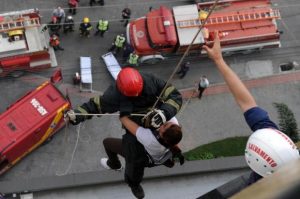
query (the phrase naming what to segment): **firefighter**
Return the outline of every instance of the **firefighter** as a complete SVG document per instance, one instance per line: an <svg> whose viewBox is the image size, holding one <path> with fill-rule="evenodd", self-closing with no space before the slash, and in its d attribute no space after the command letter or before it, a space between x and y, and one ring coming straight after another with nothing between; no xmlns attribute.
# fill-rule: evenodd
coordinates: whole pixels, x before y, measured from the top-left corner
<svg viewBox="0 0 300 199"><path fill-rule="evenodd" d="M285 134L279 131L277 126L269 117L268 113L257 105L256 101L249 91L240 79L224 60L222 54L218 32L215 32L214 37L214 42L213 47L203 46L203 48L214 62L217 68L223 77L236 102L242 111L245 119L248 125L253 132L253 134L248 139L245 150L245 158L248 165L253 170L248 181L248 184L252 184L262 178L271 175L283 166L296 160L299 160L300 156L296 146L290 138Z"/></svg>
<svg viewBox="0 0 300 199"><path fill-rule="evenodd" d="M166 88L161 98L157 104L154 110L148 111L153 106L164 87L166 82L148 73L139 73L135 68L125 67L119 72L116 83L113 84L100 96L92 98L87 102L83 104L73 111L72 110L65 116L69 117L72 124L77 124L87 119L91 119L91 116L74 115L74 111L77 113L113 113L119 111L133 113L141 113L148 114L145 116L132 116L136 123L142 126L148 127L159 128L161 124L175 116L181 107L182 103L182 96L175 87L170 84Z"/></svg>
<svg viewBox="0 0 300 199"><path fill-rule="evenodd" d="M131 14L131 10L128 8L124 8L122 11L122 18L121 22L124 22L125 20L124 27L126 27L129 21Z"/></svg>
<svg viewBox="0 0 300 199"><path fill-rule="evenodd" d="M65 16L65 13L63 9L59 6L55 9L54 10L52 14L52 16L57 17L57 22L60 23L61 23L62 18L66 17Z"/></svg>
<svg viewBox="0 0 300 199"><path fill-rule="evenodd" d="M64 51L63 50L65 49L60 46L60 42L59 38L57 34L52 34L50 38L49 45L50 43L50 47L51 45L55 51L60 50Z"/></svg>
<svg viewBox="0 0 300 199"><path fill-rule="evenodd" d="M117 35L117 37L115 39L114 43L112 43L112 47L108 50L110 51L114 51L114 54L118 54L119 53L122 48L123 50L124 45L126 40L123 34L119 34L121 35Z"/></svg>
<svg viewBox="0 0 300 199"><path fill-rule="evenodd" d="M63 25L63 29L64 33L71 32L75 31L74 30L74 22L73 17L69 15L69 16L66 17Z"/></svg>
<svg viewBox="0 0 300 199"><path fill-rule="evenodd" d="M146 116L129 116L129 118L138 125L153 130L153 131L158 129L177 114L181 107L182 103L182 96L175 87L169 84L164 91L161 98L154 109L150 110L158 98L166 84L165 81L157 78L151 74L140 73L135 69L128 67L124 67L119 73L116 82L111 85L104 93L102 96L94 97L74 110L69 110L65 115L71 124L75 125L92 118L92 116L76 115L76 113L86 114L87 113L99 114L108 113L112 113L120 111L121 115L119 116L129 115L132 113L144 113ZM135 137L129 136L131 132L127 132L123 137L123 148L127 160L130 160L130 166L126 163L125 174L125 179L128 184L133 186L140 182L143 176L143 172L145 165L143 161L145 156L141 152L140 144Z"/></svg>
<svg viewBox="0 0 300 199"><path fill-rule="evenodd" d="M83 21L80 25L79 31L80 29L80 34L81 38L83 36L89 37L90 36L90 32L92 29L92 24L91 26L90 21L88 17L85 17L84 16Z"/></svg>
<svg viewBox="0 0 300 199"><path fill-rule="evenodd" d="M109 26L109 22L107 20L101 19L100 19L97 25L97 32L96 30L95 35L99 35L97 34L100 33L100 36L103 37L103 35L107 30L108 32Z"/></svg>
<svg viewBox="0 0 300 199"><path fill-rule="evenodd" d="M58 22L58 21L57 17L53 16L52 15L51 22L49 22L47 26L50 31L50 34L58 34L59 30L60 30L61 26Z"/></svg>
<svg viewBox="0 0 300 199"><path fill-rule="evenodd" d="M130 52L129 58L127 62L128 62L130 66L138 66L138 60L139 56L134 52L132 52L131 54Z"/></svg>
<svg viewBox="0 0 300 199"><path fill-rule="evenodd" d="M75 15L77 10L79 0L70 0L68 1L69 9L69 13L73 15Z"/></svg>

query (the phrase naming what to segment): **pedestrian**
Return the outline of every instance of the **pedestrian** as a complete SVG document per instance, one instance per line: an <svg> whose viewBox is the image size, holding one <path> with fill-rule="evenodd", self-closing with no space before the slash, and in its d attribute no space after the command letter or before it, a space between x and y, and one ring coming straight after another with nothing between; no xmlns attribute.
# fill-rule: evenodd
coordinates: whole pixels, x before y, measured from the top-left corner
<svg viewBox="0 0 300 199"><path fill-rule="evenodd" d="M113 51L114 54L118 54L119 53L122 48L123 50L124 45L126 40L123 34L119 34L121 35L117 35L117 36L114 41L114 42L109 50L109 51Z"/></svg>
<svg viewBox="0 0 300 199"><path fill-rule="evenodd" d="M53 16L51 18L51 22L49 22L47 26L50 31L50 35L53 34L54 34L58 35L59 31L61 28L61 26L58 22L58 21L57 17Z"/></svg>
<svg viewBox="0 0 300 199"><path fill-rule="evenodd" d="M92 29L92 24L91 26L90 21L88 17L84 17L83 20L83 22L81 23L79 28L80 32L80 37L84 36L86 37L90 37L90 32Z"/></svg>
<svg viewBox="0 0 300 199"><path fill-rule="evenodd" d="M122 11L122 18L121 22L124 22L125 20L124 27L126 27L129 21L131 14L131 10L128 8L124 8Z"/></svg>
<svg viewBox="0 0 300 199"><path fill-rule="evenodd" d="M68 4L69 6L69 13L73 15L75 15L77 11L78 3L79 5L79 0L69 0Z"/></svg>
<svg viewBox="0 0 300 199"><path fill-rule="evenodd" d="M218 32L216 30L214 43L212 47L203 46L203 48L214 62L217 68L223 77L233 96L243 113L247 124L254 133L250 136L246 145L245 154L245 158L247 163L252 170L253 171L247 183L251 184L264 177L271 175L283 166L295 160L299 160L300 156L296 146L288 136L278 130L277 126L269 117L268 113L263 109L257 106L257 104L254 98L240 79L228 65L227 65L222 56Z"/></svg>
<svg viewBox="0 0 300 199"><path fill-rule="evenodd" d="M104 0L97 0L99 1L95 0L90 0L89 5L92 6L97 3L98 3L102 6L104 6L105 3Z"/></svg>
<svg viewBox="0 0 300 199"><path fill-rule="evenodd" d="M70 15L66 17L63 25L63 29L64 33L73 32L74 30L74 21L72 16Z"/></svg>
<svg viewBox="0 0 300 199"><path fill-rule="evenodd" d="M64 51L63 50L65 49L61 47L60 44L59 36L56 34L52 34L50 38L49 45L50 43L50 47L51 45L55 51L60 50Z"/></svg>
<svg viewBox="0 0 300 199"><path fill-rule="evenodd" d="M189 70L190 66L189 67L190 63L191 62L187 62L183 63L180 67L180 69L176 74L180 75L180 79L183 79L186 74Z"/></svg>
<svg viewBox="0 0 300 199"><path fill-rule="evenodd" d="M184 164L184 158L181 151L177 145L182 138L182 131L176 118L174 117L159 128L159 130L153 130L140 126L129 118L127 114L122 112L120 115L120 120L126 131L122 139L114 138L106 138L102 141L108 158L102 158L100 162L103 167L107 169L120 170L122 166L118 156L119 154L125 158L125 181L129 186L132 192L136 198L144 198L145 196L144 191L141 185L144 173L144 168L164 165L170 168L174 166L174 158L177 157L180 159L180 165Z"/></svg>
<svg viewBox="0 0 300 199"><path fill-rule="evenodd" d="M152 113L145 116L132 116L131 119L141 126L147 127L151 126L154 128L159 128L161 124L162 124L174 117L180 109L182 104L182 96L176 88L170 84L165 87L166 82L165 81L147 73L139 73L135 68L125 67L118 74L116 82L112 84L109 88L107 88L103 95L91 98L91 99L74 110L70 110L66 116L70 118L70 122L75 125L86 120L92 118L91 116L77 115L74 113L113 113L118 111L125 112L146 114L147 113ZM149 111L157 100L161 92L163 97L157 103L154 110Z"/></svg>
<svg viewBox="0 0 300 199"><path fill-rule="evenodd" d="M198 97L200 100L205 89L209 86L209 82L206 76L204 75L200 77L200 80L198 84L198 90L199 92Z"/></svg>
<svg viewBox="0 0 300 199"><path fill-rule="evenodd" d="M130 53L129 58L127 62L128 62L130 66L138 66L139 63L138 62L139 57L135 52L131 52L133 53Z"/></svg>
<svg viewBox="0 0 300 199"><path fill-rule="evenodd" d="M76 85L80 84L81 80L80 74L77 72L76 72L73 78L73 84Z"/></svg>
<svg viewBox="0 0 300 199"><path fill-rule="evenodd" d="M57 22L60 23L61 23L62 20L65 16L65 11L59 6L55 9L54 10L52 14L52 16L57 17Z"/></svg>
<svg viewBox="0 0 300 199"><path fill-rule="evenodd" d="M97 30L95 33L95 35L99 35L97 34L100 33L100 35L102 38L104 34L107 30L108 32L109 26L109 22L107 20L101 19L100 19L98 23L96 28Z"/></svg>

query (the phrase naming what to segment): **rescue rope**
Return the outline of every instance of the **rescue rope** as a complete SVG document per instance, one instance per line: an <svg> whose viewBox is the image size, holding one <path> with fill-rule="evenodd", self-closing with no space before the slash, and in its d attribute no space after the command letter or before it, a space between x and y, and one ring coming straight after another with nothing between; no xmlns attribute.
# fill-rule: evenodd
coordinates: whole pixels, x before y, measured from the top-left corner
<svg viewBox="0 0 300 199"><path fill-rule="evenodd" d="M217 5L217 4L219 0L215 0L215 1L212 7L209 11L207 16L203 23L200 25L199 29L191 42L186 50L178 63L173 71L171 75L167 81L163 89L158 97L158 98L151 109L152 111L156 106L157 104L160 100L162 96L168 85L173 78L175 74L181 65L183 61L188 54L194 42L198 36L204 25L205 25L209 18L211 14L214 10ZM190 98L192 97L191 95ZM185 105L184 107L186 107ZM189 103L189 100L188 101Z"/></svg>
<svg viewBox="0 0 300 199"><path fill-rule="evenodd" d="M59 176L64 176L64 175L68 174L68 173L70 170L72 166L76 150L78 145L80 134L81 122L76 128L77 136L75 144L71 157L71 159L66 170L64 172L60 173L56 172L56 175Z"/></svg>
<svg viewBox="0 0 300 199"><path fill-rule="evenodd" d="M74 115L85 116L111 116L113 115L118 116L121 114L117 113L112 113L98 114L83 113L74 113ZM147 114L130 114L130 116L144 116Z"/></svg>

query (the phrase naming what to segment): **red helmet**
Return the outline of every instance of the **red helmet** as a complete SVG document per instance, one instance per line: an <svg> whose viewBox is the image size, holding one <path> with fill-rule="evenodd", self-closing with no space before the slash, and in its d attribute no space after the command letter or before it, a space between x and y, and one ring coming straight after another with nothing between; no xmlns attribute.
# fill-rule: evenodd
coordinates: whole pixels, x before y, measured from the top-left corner
<svg viewBox="0 0 300 199"><path fill-rule="evenodd" d="M117 77L117 87L120 92L124 95L133 97L134 96L138 96L141 94L143 87L143 80L141 74L135 69L128 67L124 68L119 72L119 73Z"/></svg>

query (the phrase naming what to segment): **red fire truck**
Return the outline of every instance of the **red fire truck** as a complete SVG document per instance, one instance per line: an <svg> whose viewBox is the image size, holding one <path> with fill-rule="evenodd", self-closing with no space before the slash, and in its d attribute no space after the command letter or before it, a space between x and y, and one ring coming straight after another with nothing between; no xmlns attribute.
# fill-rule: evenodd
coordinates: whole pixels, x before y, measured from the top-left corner
<svg viewBox="0 0 300 199"><path fill-rule="evenodd" d="M60 92L55 86L48 82L45 83L27 94L8 108L5 112L0 115L0 174L2 174L24 157L50 138L60 129L64 126L64 112L70 108L70 103Z"/></svg>
<svg viewBox="0 0 300 199"><path fill-rule="evenodd" d="M204 27L197 37L191 49L191 53L200 51L202 45L213 40L213 31L218 30L221 37L221 43L223 52L227 55L238 52L248 53L252 51L268 48L280 47L280 33L277 28L276 19L280 18L279 10L272 8L269 0L220 0L213 12L209 17ZM127 27L127 42L132 45L135 51L140 57L140 62L145 63L153 63L163 59L168 56L176 54L182 54L192 41L199 29L200 25L204 22L208 15L208 11L212 8L214 1L173 7L172 10L164 6L151 11L144 17L139 18L130 22Z"/></svg>
<svg viewBox="0 0 300 199"><path fill-rule="evenodd" d="M41 19L38 10L33 9L11 12L0 14L0 78L9 75L16 77L20 76L26 71L35 71L57 66L57 63L54 51L49 45L49 34L47 29L41 25Z"/></svg>

